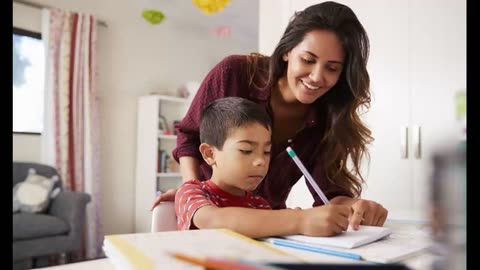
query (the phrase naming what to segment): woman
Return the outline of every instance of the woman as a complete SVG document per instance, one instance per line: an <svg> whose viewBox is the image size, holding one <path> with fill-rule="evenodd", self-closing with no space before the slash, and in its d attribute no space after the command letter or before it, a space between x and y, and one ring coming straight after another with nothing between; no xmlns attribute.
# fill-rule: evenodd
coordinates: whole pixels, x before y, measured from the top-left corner
<svg viewBox="0 0 480 270"><path fill-rule="evenodd" d="M358 114L359 108L370 106L369 77L366 67L369 51L369 42L366 32L354 13L349 7L333 2L323 2L296 13L288 25L273 54L269 57L253 54L247 56L233 55L225 58L212 69L202 83L185 117L176 127L178 136L177 145L173 152L174 158L179 162L184 182L191 179L208 180L211 175L211 168L203 161L199 151L199 113L204 106L219 98L227 96L240 96L254 101L265 108L273 120L271 162L269 172L255 192L270 203L273 209L286 208L285 201L292 187L302 175L285 150L288 145L292 147L332 204L342 204L352 206L350 224L356 230L359 224L382 226L389 212L378 203L360 198L364 180L360 174L360 162L363 155L367 153L367 144L372 141L371 132L362 122ZM162 201L173 200L175 190L170 190L158 198L154 205ZM308 187L315 201L313 207L324 204L307 181ZM347 169L347 158L353 166Z"/></svg>

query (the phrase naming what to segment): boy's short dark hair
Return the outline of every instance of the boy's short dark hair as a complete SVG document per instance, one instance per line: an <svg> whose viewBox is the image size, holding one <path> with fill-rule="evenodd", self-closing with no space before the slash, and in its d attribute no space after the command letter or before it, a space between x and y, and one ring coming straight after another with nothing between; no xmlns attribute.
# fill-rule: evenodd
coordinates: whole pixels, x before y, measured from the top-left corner
<svg viewBox="0 0 480 270"><path fill-rule="evenodd" d="M239 97L225 97L214 101L205 107L201 112L200 131L200 139L201 143L207 143L221 150L228 135L232 128L237 128L248 124L259 123L269 130L271 130L271 119L267 112L257 104L247 99Z"/></svg>

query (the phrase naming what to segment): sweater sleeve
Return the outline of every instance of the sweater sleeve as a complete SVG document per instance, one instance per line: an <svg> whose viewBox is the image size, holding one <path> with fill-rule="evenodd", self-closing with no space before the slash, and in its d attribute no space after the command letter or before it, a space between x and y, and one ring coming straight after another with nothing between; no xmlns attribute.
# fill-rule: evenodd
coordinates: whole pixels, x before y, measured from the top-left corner
<svg viewBox="0 0 480 270"><path fill-rule="evenodd" d="M195 157L200 160L203 160L199 151L200 140L199 133L200 118L202 109L210 103L220 98L227 96L235 95L238 84L238 79L241 79L237 72L244 68L241 66L241 59L246 59L236 55L232 55L225 58L216 65L207 75L200 86L184 118L174 126L177 134L177 141L176 148L173 150L172 155L178 163L180 157L187 156Z"/></svg>

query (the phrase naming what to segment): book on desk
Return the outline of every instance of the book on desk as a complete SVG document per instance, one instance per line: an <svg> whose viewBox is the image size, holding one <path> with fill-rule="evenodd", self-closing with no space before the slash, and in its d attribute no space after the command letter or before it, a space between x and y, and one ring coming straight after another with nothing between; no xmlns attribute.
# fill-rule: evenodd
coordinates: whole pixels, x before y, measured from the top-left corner
<svg viewBox="0 0 480 270"><path fill-rule="evenodd" d="M358 260L367 261L377 263L396 263L425 251L432 245L432 241L426 232L420 230L400 231L393 232L389 227L360 226L358 231L349 230L337 236L331 237L313 237L300 235L296 235L280 237L271 237L263 239L275 245L314 252Z"/></svg>
<svg viewBox="0 0 480 270"><path fill-rule="evenodd" d="M263 243L226 229L206 229L202 230L173 231L153 233L148 233L113 235L109 235L105 236L103 248L106 255L117 269L147 270L160 269L204 269L202 267L177 259L170 254L175 254L180 253L192 256L227 258L231 260L247 260L252 263L264 264L269 262L282 263L302 263L301 259L292 255L271 247Z"/></svg>

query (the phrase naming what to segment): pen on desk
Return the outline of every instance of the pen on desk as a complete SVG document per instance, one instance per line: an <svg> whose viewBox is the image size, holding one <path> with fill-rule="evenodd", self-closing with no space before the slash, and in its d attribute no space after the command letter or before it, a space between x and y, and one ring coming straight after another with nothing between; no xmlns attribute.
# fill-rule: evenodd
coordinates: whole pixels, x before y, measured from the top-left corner
<svg viewBox="0 0 480 270"><path fill-rule="evenodd" d="M286 150L291 158L292 158L307 180L312 186L321 199L324 203L326 205L330 204L329 200L327 198L323 192L321 190L318 185L310 174L307 170L294 151L291 147L287 147Z"/></svg>
<svg viewBox="0 0 480 270"><path fill-rule="evenodd" d="M280 268L265 266L267 265L259 265L251 263L235 261L236 260L221 259L223 258L202 257L192 256L184 254L178 253L172 253L171 255L177 259L197 265L202 266L209 270L277 270Z"/></svg>
<svg viewBox="0 0 480 270"><path fill-rule="evenodd" d="M357 260L361 260L361 256L357 254L339 251L333 250L307 245L292 241L279 239L269 239L268 241L273 244L275 245L293 248L303 250L314 252L341 257Z"/></svg>

